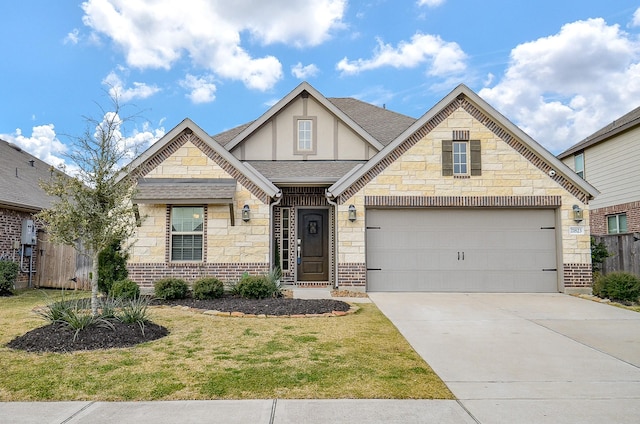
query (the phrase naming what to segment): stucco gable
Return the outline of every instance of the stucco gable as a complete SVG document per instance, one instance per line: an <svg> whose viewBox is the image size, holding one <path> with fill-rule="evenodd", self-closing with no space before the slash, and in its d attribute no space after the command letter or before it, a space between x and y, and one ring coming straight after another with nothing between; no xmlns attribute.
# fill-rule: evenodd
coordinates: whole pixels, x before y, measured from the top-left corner
<svg viewBox="0 0 640 424"><path fill-rule="evenodd" d="M236 149L276 116L284 110L301 95L308 95L316 101L332 114L334 115L352 131L378 152L382 149L383 145L359 125L349 116L309 84L307 82L303 82L273 106L259 118L247 126L230 141L225 143L225 147L228 151L232 151Z"/></svg>
<svg viewBox="0 0 640 424"><path fill-rule="evenodd" d="M589 199L597 194L597 190L580 178L569 168L489 105L464 85L460 85L396 139L387 146L366 164L356 171L344 177L328 189L329 194L339 203L344 202L368 184L378 175L397 161L400 157L434 130L440 124L458 110L462 110L507 144L529 162L582 202L586 203Z"/></svg>
<svg viewBox="0 0 640 424"><path fill-rule="evenodd" d="M201 152L201 159L208 159L227 174L216 177L232 178L265 203L269 203L269 199L279 196L279 189L252 168L246 166L234 157L221 146L210 138L205 132L189 119L185 120L173 129L146 151L135 159L127 168L128 173L121 173L118 178L121 179L126 177L138 179L146 177L154 173L168 159L189 144ZM197 163L199 154L195 154L192 159ZM166 172L155 177L167 177ZM184 177L193 178L192 174L188 176L185 170ZM170 177L179 177L179 175L170 175ZM210 174L202 177L212 177Z"/></svg>

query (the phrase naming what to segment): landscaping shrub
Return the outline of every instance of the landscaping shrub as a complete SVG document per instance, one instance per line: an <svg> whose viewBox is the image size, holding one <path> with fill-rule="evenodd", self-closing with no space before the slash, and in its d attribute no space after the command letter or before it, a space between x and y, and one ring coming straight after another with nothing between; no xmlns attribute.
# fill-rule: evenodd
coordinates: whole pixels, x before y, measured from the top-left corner
<svg viewBox="0 0 640 424"><path fill-rule="evenodd" d="M187 283L183 280L178 278L165 278L160 280L159 280L154 283L154 292L156 297L162 299L168 300L177 299L181 299L186 298L188 291L188 287Z"/></svg>
<svg viewBox="0 0 640 424"><path fill-rule="evenodd" d="M265 275L261 276L253 276L245 274L242 278L236 285L234 291L243 298L258 299L262 299L272 297L276 297L280 292L278 287L274 282L270 281L269 277Z"/></svg>
<svg viewBox="0 0 640 424"><path fill-rule="evenodd" d="M613 272L606 275L598 277L594 282L592 290L593 290L594 295L604 298L608 298L612 300L636 302L640 296L640 279L632 274L624 272Z"/></svg>
<svg viewBox="0 0 640 424"><path fill-rule="evenodd" d="M591 237L590 240L591 248L592 266L594 271L600 271L602 267L603 262L607 257L611 256L607 249L605 244L602 242L596 243L594 237Z"/></svg>
<svg viewBox="0 0 640 424"><path fill-rule="evenodd" d="M19 267L18 263L11 261L4 260L0 260L0 296L10 295L14 286L16 282L19 271Z"/></svg>
<svg viewBox="0 0 640 424"><path fill-rule="evenodd" d="M114 282L111 287L110 296L115 298L128 299L134 299L140 297L140 289L138 285L133 281L128 279L124 279L119 281Z"/></svg>
<svg viewBox="0 0 640 424"><path fill-rule="evenodd" d="M114 283L126 279L128 276L128 271L126 267L126 263L128 259L128 253L121 251L121 243L118 241L114 241L111 245L100 252L98 256L98 287L101 292L106 294L111 292L111 288Z"/></svg>
<svg viewBox="0 0 640 424"><path fill-rule="evenodd" d="M195 281L193 285L193 298L202 300L209 299L214 299L222 297L224 290L224 286L222 282L218 279L214 277L205 277Z"/></svg>

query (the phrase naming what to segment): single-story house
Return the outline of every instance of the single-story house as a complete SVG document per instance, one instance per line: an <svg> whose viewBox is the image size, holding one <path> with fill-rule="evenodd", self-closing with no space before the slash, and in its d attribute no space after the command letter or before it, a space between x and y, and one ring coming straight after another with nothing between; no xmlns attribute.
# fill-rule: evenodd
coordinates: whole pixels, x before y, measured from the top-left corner
<svg viewBox="0 0 640 424"><path fill-rule="evenodd" d="M600 193L590 204L590 227L592 235L636 233L640 231L640 106L592 134L557 156L558 158L583 178L598 189Z"/></svg>
<svg viewBox="0 0 640 424"><path fill-rule="evenodd" d="M284 284L305 287L315 286L374 291L541 292L590 291L591 269L588 202L598 191L465 86L461 84L417 120L352 98L327 98L305 81L254 121L212 137L187 118L132 162L128 174L138 182L135 198L142 219L136 233L129 264L130 278L146 287L161 277L174 276L192 280L208 274L226 281L237 281L245 271L254 275L280 265Z"/></svg>

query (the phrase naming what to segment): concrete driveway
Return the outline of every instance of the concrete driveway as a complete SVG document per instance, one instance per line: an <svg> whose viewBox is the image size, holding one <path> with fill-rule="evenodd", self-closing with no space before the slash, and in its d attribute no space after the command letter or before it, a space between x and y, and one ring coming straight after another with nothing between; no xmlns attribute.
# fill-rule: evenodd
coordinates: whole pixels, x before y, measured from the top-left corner
<svg viewBox="0 0 640 424"><path fill-rule="evenodd" d="M414 348L446 383L470 415L479 423L638 423L640 419L640 314L587 300L561 294L459 294L437 293L368 293L378 307L395 325Z"/></svg>

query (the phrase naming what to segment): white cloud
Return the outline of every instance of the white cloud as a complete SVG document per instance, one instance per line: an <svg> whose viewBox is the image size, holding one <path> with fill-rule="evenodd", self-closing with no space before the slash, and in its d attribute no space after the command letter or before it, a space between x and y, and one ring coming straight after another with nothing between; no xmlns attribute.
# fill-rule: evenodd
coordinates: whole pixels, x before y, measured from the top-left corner
<svg viewBox="0 0 640 424"><path fill-rule="evenodd" d="M519 45L512 50L510 63L504 75L495 86L482 89L479 94L498 109L512 119L536 140L555 153L562 151L639 105L640 93L640 41L619 29L619 25L608 25L602 18L565 24L557 34Z"/></svg>
<svg viewBox="0 0 640 424"><path fill-rule="evenodd" d="M124 87L124 83L120 77L113 71L107 75L103 81L104 84L109 86L109 94L113 97L117 97L120 102L127 102L134 99L142 99L150 97L161 90L156 86L150 86L144 83L136 82L133 83L133 87L127 88Z"/></svg>
<svg viewBox="0 0 640 424"><path fill-rule="evenodd" d="M79 31L76 27L72 32L68 33L64 40L65 45L66 44L68 43L75 44L73 45L78 44L79 40Z"/></svg>
<svg viewBox="0 0 640 424"><path fill-rule="evenodd" d="M336 67L343 74L356 74L360 72L384 67L405 68L414 68L424 63L429 63L428 74L433 76L442 77L464 71L466 67L466 55L457 43L444 41L439 36L417 33L412 38L410 42L400 42L396 48L379 40L372 59L358 59L350 62L346 57L339 62Z"/></svg>
<svg viewBox="0 0 640 424"><path fill-rule="evenodd" d="M436 7L444 3L446 1L444 0L418 0L418 5L421 6Z"/></svg>
<svg viewBox="0 0 640 424"><path fill-rule="evenodd" d="M197 104L202 103L209 103L214 101L217 88L211 76L197 77L190 74L187 74L184 80L180 81L180 86L190 91L187 96L192 102Z"/></svg>
<svg viewBox="0 0 640 424"><path fill-rule="evenodd" d="M632 21L630 24L631 27L636 27L640 26L640 8L639 8L634 12L633 16Z"/></svg>
<svg viewBox="0 0 640 424"><path fill-rule="evenodd" d="M22 134L22 130L18 129L12 134L0 134L0 138L19 146L27 152L49 164L56 167L63 165L65 161L63 157L67 150L66 146L57 138L53 124L48 124L33 127L31 136L26 136Z"/></svg>
<svg viewBox="0 0 640 424"><path fill-rule="evenodd" d="M319 68L314 64L310 64L304 67L300 61L294 66L292 67L291 72L293 76L299 79L307 79L316 76L319 72Z"/></svg>
<svg viewBox="0 0 640 424"><path fill-rule="evenodd" d="M292 2L288 0L274 0L257 2L253 0L236 0L232 2L213 2L206 0L191 0L187 7L177 7L173 0L139 1L114 0L87 0L82 5L85 15L82 21L96 33L104 34L123 50L128 65L139 68L169 68L184 56L189 58L195 67L214 73L217 77L242 81L247 87L264 91L271 88L282 76L282 65L274 56L253 57L242 44L263 44L282 43L299 47L318 45L330 37L332 30L343 28L342 19L346 6L346 0L321 0L310 2ZM246 34L250 40L241 40Z"/></svg>

